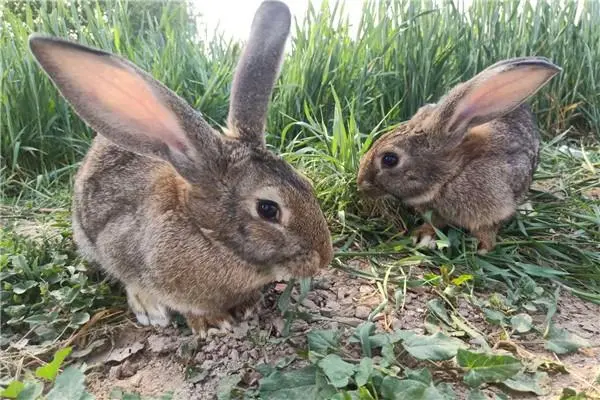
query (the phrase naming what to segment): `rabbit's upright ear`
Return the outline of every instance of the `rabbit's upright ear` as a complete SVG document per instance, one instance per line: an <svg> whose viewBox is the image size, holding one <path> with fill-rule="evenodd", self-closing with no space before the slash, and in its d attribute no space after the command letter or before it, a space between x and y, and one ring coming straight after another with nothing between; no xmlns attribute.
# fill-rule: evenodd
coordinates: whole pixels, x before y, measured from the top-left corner
<svg viewBox="0 0 600 400"><path fill-rule="evenodd" d="M288 7L280 1L267 0L262 3L256 13L252 23L250 36L237 67L233 80L228 120L228 135L235 137L252 145L264 146L265 142L264 135L268 106L274 85L279 75L285 44L290 31L291 15Z"/></svg>
<svg viewBox="0 0 600 400"><path fill-rule="evenodd" d="M130 151L160 157L169 161L177 168L185 170L192 168L198 162L217 155L220 138L196 112L182 99L163 85L128 61L114 55L67 41L33 34L29 39L29 46L35 58L79 116L97 132Z"/></svg>
<svg viewBox="0 0 600 400"><path fill-rule="evenodd" d="M467 128L488 122L510 112L533 95L562 69L543 57L525 57L501 61L489 67L467 82L458 86L449 93L439 107L439 122L443 125L446 132L452 134L463 134Z"/></svg>

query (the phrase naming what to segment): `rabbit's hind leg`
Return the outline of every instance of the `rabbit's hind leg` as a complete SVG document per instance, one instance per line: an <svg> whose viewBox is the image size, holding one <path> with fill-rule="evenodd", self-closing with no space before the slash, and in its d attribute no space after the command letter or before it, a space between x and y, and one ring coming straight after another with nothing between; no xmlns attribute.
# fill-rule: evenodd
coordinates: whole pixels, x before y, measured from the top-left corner
<svg viewBox="0 0 600 400"><path fill-rule="evenodd" d="M160 303L158 299L151 294L141 288L140 288L131 285L126 287L128 302L131 309L136 316L139 323L143 325L148 325L166 327L170 321L170 313L168 309Z"/></svg>

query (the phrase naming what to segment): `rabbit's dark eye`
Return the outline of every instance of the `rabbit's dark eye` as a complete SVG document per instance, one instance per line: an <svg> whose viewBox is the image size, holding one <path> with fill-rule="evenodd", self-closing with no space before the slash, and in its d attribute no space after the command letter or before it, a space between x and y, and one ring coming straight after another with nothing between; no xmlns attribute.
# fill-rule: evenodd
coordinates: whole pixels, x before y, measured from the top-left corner
<svg viewBox="0 0 600 400"><path fill-rule="evenodd" d="M387 152L383 154L382 159L382 166L386 168L390 168L394 167L398 164L399 160L397 155L395 153Z"/></svg>
<svg viewBox="0 0 600 400"><path fill-rule="evenodd" d="M269 200L261 200L263 199L257 201L257 212L262 218L271 222L276 222L279 220L280 212L279 206L276 202Z"/></svg>

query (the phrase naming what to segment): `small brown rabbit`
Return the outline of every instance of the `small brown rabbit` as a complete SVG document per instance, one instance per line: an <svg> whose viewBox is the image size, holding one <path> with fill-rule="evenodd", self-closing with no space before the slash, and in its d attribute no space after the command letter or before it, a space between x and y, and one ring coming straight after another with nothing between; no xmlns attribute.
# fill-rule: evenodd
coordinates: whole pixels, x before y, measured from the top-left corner
<svg viewBox="0 0 600 400"><path fill-rule="evenodd" d="M291 276L311 276L331 262L333 252L330 234L311 184L282 159L267 150L264 137L266 116L272 90L280 70L285 43L289 34L291 17L288 7L280 1L264 1L253 19L250 37L239 62L233 81L227 131L222 135L210 127L201 115L173 92L131 63L115 55L54 38L32 35L28 43L36 59L80 117L98 133L76 176L73 207L74 238L82 254L125 285L129 304L141 324L168 325L171 311L180 312L197 334L205 336L209 327L229 328L234 317L248 314L260 298L260 288L267 283Z"/></svg>
<svg viewBox="0 0 600 400"><path fill-rule="evenodd" d="M358 176L359 191L372 198L390 195L421 212L432 211L431 224L425 223L415 231L415 238L422 244L430 242L435 235L434 226L441 229L447 224L454 224L468 229L479 241L478 249L481 254L493 249L498 231L502 223L511 217L528 190L538 161L539 137L534 118L528 105L523 103L562 70L547 59L539 57L525 57L501 61L489 67L470 80L455 87L437 104L424 105L406 124L380 138L361 160Z"/></svg>

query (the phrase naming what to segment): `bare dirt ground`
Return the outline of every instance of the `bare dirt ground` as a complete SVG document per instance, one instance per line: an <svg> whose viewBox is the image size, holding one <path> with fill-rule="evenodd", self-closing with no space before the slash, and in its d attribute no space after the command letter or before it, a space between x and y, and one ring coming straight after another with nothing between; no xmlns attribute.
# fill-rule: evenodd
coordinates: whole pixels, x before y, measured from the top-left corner
<svg viewBox="0 0 600 400"><path fill-rule="evenodd" d="M312 321L294 320L288 337L282 338L285 322L275 304L277 295L283 284L272 285L267 289L261 306L250 320L237 325L233 332L225 336L215 335L204 341L194 340L188 331L173 327L160 330L139 327L130 321L118 329L99 331L96 336L110 339L111 347L91 355L87 361L90 366L88 389L99 399L109 399L112 390L119 387L125 392L136 392L143 396L157 396L172 391L174 399L215 399L219 384L227 375L242 374L242 383L253 386L261 376L251 368L263 363L286 365L290 368L303 366L305 362L297 353L306 349L306 335L310 329L340 329L348 337L355 327L365 321L373 309L382 299L374 283L331 268L316 278L315 287L299 307L312 316ZM549 394L541 397L533 395L511 394L509 398L530 399L558 399L563 388L570 387L580 390L592 388L600 372L600 307L563 292L559 300L558 311L554 318L555 324L589 340L595 346L569 355L559 357L545 350L539 338L527 342L503 343L501 328L487 324L481 312L466 302L459 304L458 312L489 338L498 338L496 345L529 357L563 363L566 372L551 374L548 382ZM374 318L378 330L407 329L423 334L427 301L436 296L428 287L407 290L403 306L396 311L391 305ZM456 386L458 399L466 398L466 387ZM493 386L483 390L491 398L498 389ZM356 356L360 357L358 348ZM441 379L452 379L446 376Z"/></svg>

